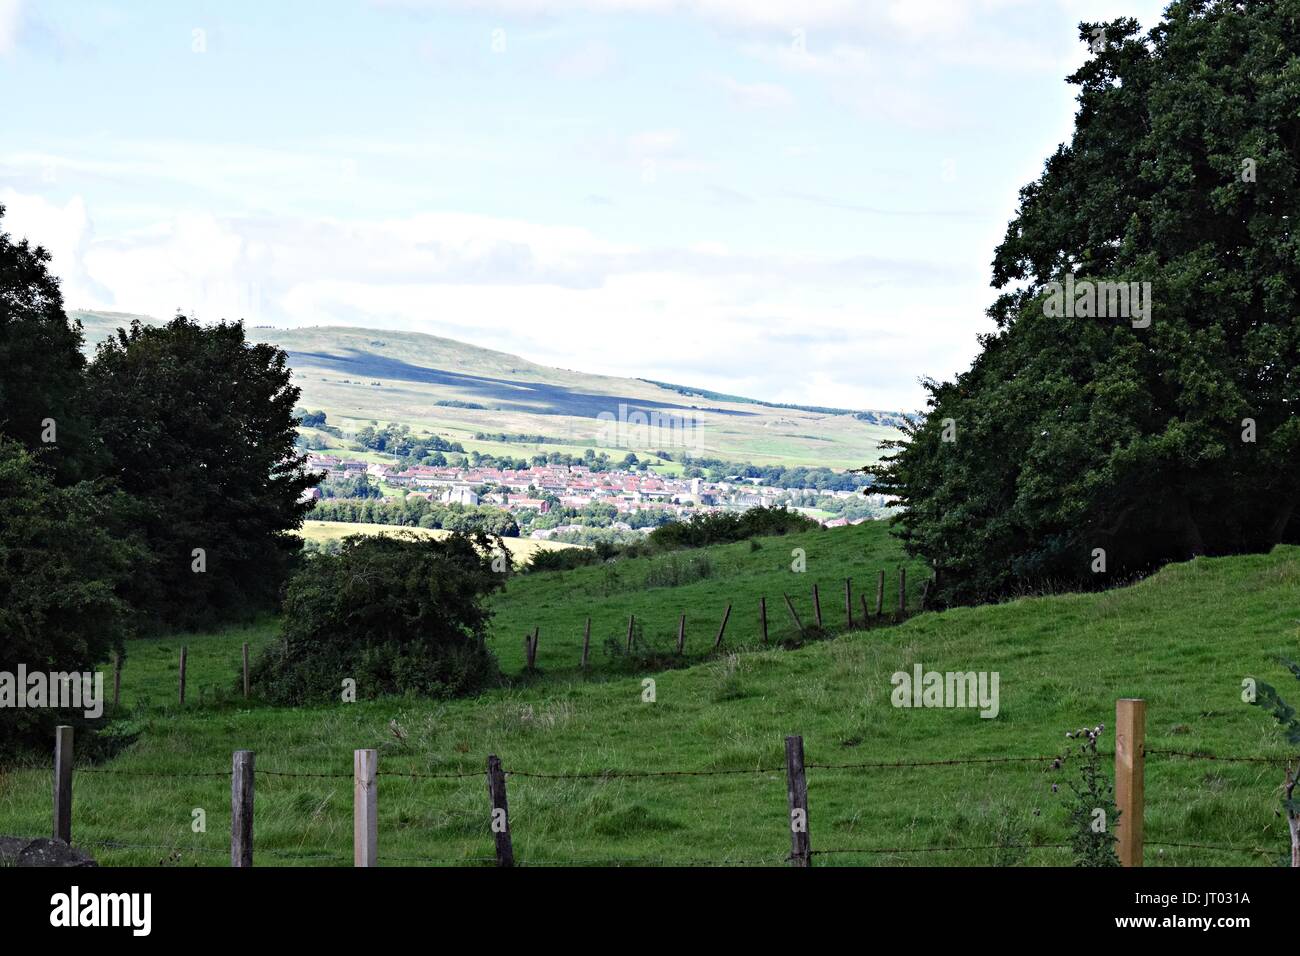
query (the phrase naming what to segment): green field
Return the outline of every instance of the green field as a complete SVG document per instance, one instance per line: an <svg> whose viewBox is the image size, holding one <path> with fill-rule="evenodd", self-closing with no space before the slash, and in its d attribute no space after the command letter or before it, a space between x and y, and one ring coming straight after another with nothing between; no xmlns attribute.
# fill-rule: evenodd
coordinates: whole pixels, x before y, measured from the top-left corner
<svg viewBox="0 0 1300 956"><path fill-rule="evenodd" d="M407 424L417 433L430 432L479 452L525 457L551 450L580 456L587 447L620 460L630 449L642 456L660 449L751 463L859 468L880 458L880 441L900 437L895 428L871 424L848 415L775 407L732 397L707 398L681 393L643 380L597 375L539 365L517 356L426 334L372 329L322 326L287 329L248 327L249 340L271 342L288 352L295 384L302 389L301 407L326 410L329 423L351 433L372 422ZM679 444L680 435L633 429L615 441L596 416L607 413L617 416L620 404L681 416L697 416L700 425ZM87 350L136 317L149 324L157 319L118 313L75 311L70 316L83 322ZM474 433L538 434L556 440L534 445L475 440ZM436 404L450 400L482 406L462 408Z"/></svg>
<svg viewBox="0 0 1300 956"><path fill-rule="evenodd" d="M629 562L607 583L604 568L515 577L496 601L496 646L507 674L519 675L523 629L540 626L542 674L470 701L391 699L281 710L231 698L241 642L262 646L274 639L275 622L213 634L132 643L124 672L121 732L140 734L118 757L75 777L74 837L107 864L224 865L228 857L230 752L244 748L257 751L257 864L349 865L351 857L353 748L380 749L379 801L380 864L473 863L492 854L483 760L493 752L514 772L594 774L577 779L511 775L509 794L516 857L524 863L637 862L780 862L789 849L782 736L802 733L809 764L895 763L1060 753L1066 730L1105 721L1104 749L1110 751L1116 698L1148 700L1147 748L1270 757L1288 752L1269 717L1241 701L1241 680L1249 675L1273 682L1294 702L1300 695L1275 656L1296 653L1300 548L1277 548L1272 554L1179 563L1132 587L929 614L792 648L742 651L655 673L656 701L643 701L643 673L618 672L618 660L593 651L594 675L575 672L581 622L590 612L594 635L621 637L629 608L644 616L646 640L669 640L680 608L688 612L688 652L705 655L724 601L735 600L728 640L754 641L757 595L766 592L774 622L781 590L791 594L807 621L809 585L821 582L829 628L842 625L837 585L899 562L880 526L867 525L712 549L713 575L694 583L645 589L654 558ZM816 857L817 865L1068 864L1067 851L1015 846L1065 842L1065 814L1044 764L1011 763L900 768L808 770L812 849L857 851ZM1256 865L1272 863L1287 845L1286 821L1276 815L1280 770L1264 765L1151 756L1147 766L1146 865ZM1001 675L1001 714L986 721L971 710L897 709L890 705L890 675L916 663L933 670L996 671ZM0 775L0 833L46 833L50 816L50 770L37 765ZM175 705L176 659L182 641L189 646L189 699L183 711ZM711 776L615 776L609 770L741 771ZM807 548L807 574L789 571L791 547ZM207 833L191 832L193 809L207 811ZM1241 851L1168 847L1163 842L1231 846ZM105 849L102 840L139 846Z"/></svg>
<svg viewBox="0 0 1300 956"><path fill-rule="evenodd" d="M354 522L342 522L305 520L300 534L305 540L320 543L340 541L349 536L358 535L391 535L409 532L421 537L443 538L452 533L445 530ZM502 538L514 562L525 563L538 551L560 550L575 547L569 544L521 538Z"/></svg>

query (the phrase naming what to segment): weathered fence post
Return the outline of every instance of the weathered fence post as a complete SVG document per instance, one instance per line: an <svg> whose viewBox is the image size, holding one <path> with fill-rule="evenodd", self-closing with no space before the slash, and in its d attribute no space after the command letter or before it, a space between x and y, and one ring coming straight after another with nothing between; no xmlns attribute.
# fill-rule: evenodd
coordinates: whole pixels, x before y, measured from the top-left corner
<svg viewBox="0 0 1300 956"><path fill-rule="evenodd" d="M685 613L681 613L679 617L676 645L676 651L679 656L684 652L685 634L685 627L686 617Z"/></svg>
<svg viewBox="0 0 1300 956"><path fill-rule="evenodd" d="M1143 863L1144 835L1144 775L1145 699L1118 699L1116 707L1115 796L1120 815L1116 824L1117 850L1121 865L1125 867L1141 867Z"/></svg>
<svg viewBox="0 0 1300 956"><path fill-rule="evenodd" d="M494 836L497 864L501 867L513 867L514 861L511 835L509 827L509 816L505 776L499 758L494 754L487 757L487 781L492 812L491 819L491 829Z"/></svg>
<svg viewBox="0 0 1300 956"><path fill-rule="evenodd" d="M905 617L906 611L906 568L900 568L899 573L898 596L898 616L900 620Z"/></svg>
<svg viewBox="0 0 1300 956"><path fill-rule="evenodd" d="M66 725L58 725L56 730L54 761L53 812L53 837L71 844L73 753L73 727Z"/></svg>
<svg viewBox="0 0 1300 956"><path fill-rule="evenodd" d="M784 601L793 620L802 637L805 633L805 630L799 618L791 600L788 595L783 594Z"/></svg>
<svg viewBox="0 0 1300 956"><path fill-rule="evenodd" d="M242 750L233 753L231 804L231 867L247 868L253 866L254 840L255 755L253 751Z"/></svg>
<svg viewBox="0 0 1300 956"><path fill-rule="evenodd" d="M876 602L875 613L877 617L881 616L883 612L885 577L885 570L878 571Z"/></svg>
<svg viewBox="0 0 1300 956"><path fill-rule="evenodd" d="M114 654L114 679L113 708L116 712L119 706L120 696L122 663L121 652Z"/></svg>
<svg viewBox="0 0 1300 956"><path fill-rule="evenodd" d="M809 867L811 853L808 814L807 786L804 765L803 739L801 735L785 737L785 746L787 769L787 789L790 814L789 819L792 849L790 859L792 865L798 867Z"/></svg>
<svg viewBox="0 0 1300 956"><path fill-rule="evenodd" d="M762 642L765 644L768 643L768 626L766 602L765 596L760 596L760 621Z"/></svg>
<svg viewBox="0 0 1300 956"><path fill-rule="evenodd" d="M535 670L539 634L539 627L535 627L531 635L525 634L526 667L530 671Z"/></svg>
<svg viewBox="0 0 1300 956"><path fill-rule="evenodd" d="M812 594L814 609L814 617L817 628L821 629L823 626L822 612L821 611L818 585L814 583L812 586Z"/></svg>
<svg viewBox="0 0 1300 956"><path fill-rule="evenodd" d="M715 651L720 648L723 640L723 636L728 623L730 614L732 609L732 603L727 604L719 629L717 633L713 647Z"/></svg>
<svg viewBox="0 0 1300 956"><path fill-rule="evenodd" d="M633 650L634 630L635 616L630 613L626 637L626 647L628 654Z"/></svg>
<svg viewBox="0 0 1300 956"><path fill-rule="evenodd" d="M588 666L591 626L591 620L588 615L585 624L580 668L585 671Z"/></svg>
<svg viewBox="0 0 1300 956"><path fill-rule="evenodd" d="M373 867L377 865L377 749L359 749L354 751L354 867Z"/></svg>
<svg viewBox="0 0 1300 956"><path fill-rule="evenodd" d="M179 667L179 703L182 707L185 702L186 676L187 660L187 646L182 646L180 654Z"/></svg>
<svg viewBox="0 0 1300 956"><path fill-rule="evenodd" d="M846 620L846 626L849 630L853 628L853 618L851 578L845 578L845 598Z"/></svg>
<svg viewBox="0 0 1300 956"><path fill-rule="evenodd" d="M245 641L242 646L242 663L243 685L243 697L247 700L250 695L249 656L249 644Z"/></svg>

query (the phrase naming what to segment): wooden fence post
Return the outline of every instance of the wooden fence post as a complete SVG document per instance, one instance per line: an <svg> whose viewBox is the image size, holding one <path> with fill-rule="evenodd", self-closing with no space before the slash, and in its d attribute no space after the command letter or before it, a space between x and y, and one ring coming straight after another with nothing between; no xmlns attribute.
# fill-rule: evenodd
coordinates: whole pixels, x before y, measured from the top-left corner
<svg viewBox="0 0 1300 956"><path fill-rule="evenodd" d="M254 829L255 752L243 750L233 753L231 808L231 867L245 868L253 866Z"/></svg>
<svg viewBox="0 0 1300 956"><path fill-rule="evenodd" d="M685 633L685 627L686 617L685 613L681 613L679 617L679 622L677 634L676 649L677 654L680 655L684 653Z"/></svg>
<svg viewBox="0 0 1300 956"><path fill-rule="evenodd" d="M845 598L846 620L846 625L848 629L852 629L853 625L852 588L850 578L845 578Z"/></svg>
<svg viewBox="0 0 1300 956"><path fill-rule="evenodd" d="M764 644L768 643L768 626L766 602L765 596L760 596L760 620L762 641Z"/></svg>
<svg viewBox="0 0 1300 956"><path fill-rule="evenodd" d="M539 633L539 627L535 627L531 635L526 634L524 638L526 658L526 666L529 671L535 670L537 649Z"/></svg>
<svg viewBox="0 0 1300 956"><path fill-rule="evenodd" d="M494 754L487 757L487 781L492 812L491 819L491 829L494 836L497 865L501 867L513 867L514 860L511 835L509 827L509 816L505 776L499 758Z"/></svg>
<svg viewBox="0 0 1300 956"><path fill-rule="evenodd" d="M113 707L115 711L118 709L120 698L121 675L122 667L122 660L120 652L114 654L114 686Z"/></svg>
<svg viewBox="0 0 1300 956"><path fill-rule="evenodd" d="M250 695L249 654L249 644L245 641L242 646L243 698L248 699Z"/></svg>
<svg viewBox="0 0 1300 956"><path fill-rule="evenodd" d="M635 616L630 613L626 637L626 647L628 654L633 650L634 630Z"/></svg>
<svg viewBox="0 0 1300 956"><path fill-rule="evenodd" d="M787 769L787 789L790 814L789 819L792 849L790 859L792 865L798 867L810 867L811 848L808 821L808 810L807 787L804 765L804 755L802 735L785 737L785 746Z"/></svg>
<svg viewBox="0 0 1300 956"><path fill-rule="evenodd" d="M898 596L898 616L900 620L905 617L906 611L906 568L900 568L899 573Z"/></svg>
<svg viewBox="0 0 1300 956"><path fill-rule="evenodd" d="M73 727L66 725L58 725L56 730L54 761L53 814L53 837L71 844L72 805L73 745Z"/></svg>
<svg viewBox="0 0 1300 956"><path fill-rule="evenodd" d="M354 751L354 867L373 867L377 865L377 749L359 749Z"/></svg>
<svg viewBox="0 0 1300 956"><path fill-rule="evenodd" d="M788 595L783 594L786 605L793 620L802 637L805 633L804 628L799 618L791 600Z"/></svg>
<svg viewBox="0 0 1300 956"><path fill-rule="evenodd" d="M727 604L719 629L717 633L713 647L715 651L720 648L723 640L723 636L728 623L730 614L732 609L732 603Z"/></svg>
<svg viewBox="0 0 1300 956"><path fill-rule="evenodd" d="M1144 835L1144 754L1145 732L1145 699L1118 699L1116 707L1115 796L1120 815L1116 824L1117 850L1121 865L1125 867L1141 867L1143 863Z"/></svg>
<svg viewBox="0 0 1300 956"><path fill-rule="evenodd" d="M812 595L815 615L814 619L817 627L820 629L823 627L823 623L818 586L815 582L812 586Z"/></svg>
<svg viewBox="0 0 1300 956"><path fill-rule="evenodd" d="M182 707L185 702L186 676L187 660L187 646L182 646L180 654L179 667L179 703Z"/></svg>
<svg viewBox="0 0 1300 956"><path fill-rule="evenodd" d="M585 624L580 668L585 671L588 666L591 626L591 620L588 615Z"/></svg>
<svg viewBox="0 0 1300 956"><path fill-rule="evenodd" d="M877 586L876 605L875 612L877 617L881 616L883 612L885 577L885 570L878 571Z"/></svg>

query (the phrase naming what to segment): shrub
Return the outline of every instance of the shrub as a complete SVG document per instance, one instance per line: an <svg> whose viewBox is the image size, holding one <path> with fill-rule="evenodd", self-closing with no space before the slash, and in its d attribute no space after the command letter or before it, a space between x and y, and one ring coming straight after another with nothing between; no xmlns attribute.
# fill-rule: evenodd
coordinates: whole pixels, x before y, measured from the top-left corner
<svg viewBox="0 0 1300 956"><path fill-rule="evenodd" d="M817 522L797 512L777 507L760 507L741 512L707 512L694 515L689 520L669 523L654 530L649 536L650 542L661 550L703 547L715 544L735 542L758 536L781 535L811 530L821 527Z"/></svg>
<svg viewBox="0 0 1300 956"><path fill-rule="evenodd" d="M442 540L404 535L345 538L337 555L319 554L289 582L285 600L281 640L255 664L253 679L259 690L272 702L288 704L339 699L345 679L355 679L358 699L405 693L445 698L475 692L498 679L495 657L485 644L490 613L482 599L503 584L503 576L491 570L491 540L485 535L454 534Z"/></svg>

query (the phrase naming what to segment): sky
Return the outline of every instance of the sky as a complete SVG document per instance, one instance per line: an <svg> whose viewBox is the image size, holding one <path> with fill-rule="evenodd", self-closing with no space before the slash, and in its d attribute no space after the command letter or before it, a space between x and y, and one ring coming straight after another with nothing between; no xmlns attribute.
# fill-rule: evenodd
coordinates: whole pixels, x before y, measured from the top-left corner
<svg viewBox="0 0 1300 956"><path fill-rule="evenodd" d="M1074 91L1064 80L1088 55L1076 25L1130 15L1151 28L1164 4L1147 0L171 0L0 0L0 200L3 229L49 248L67 306L267 325L356 325L427 332L585 372L648 378L771 400L853 408L920 409L923 377L947 378L969 365L988 321L990 263L1018 196L1073 127Z"/></svg>

